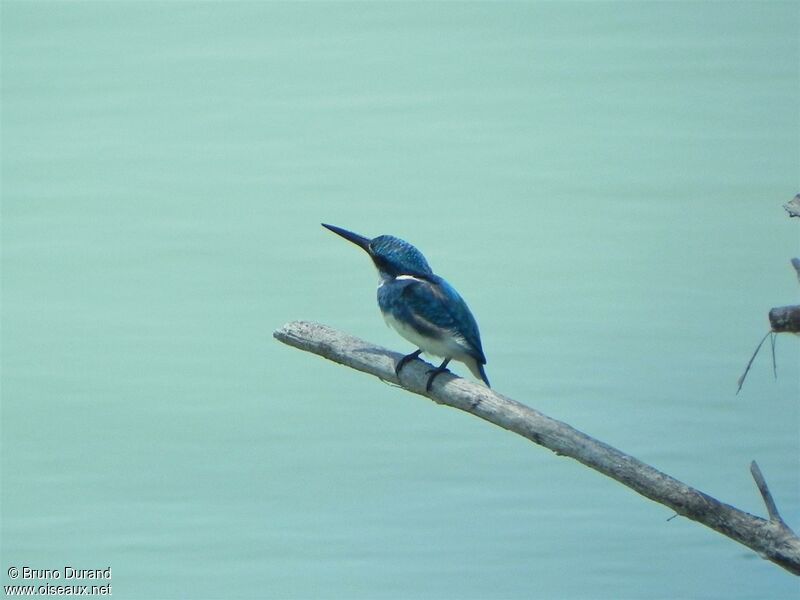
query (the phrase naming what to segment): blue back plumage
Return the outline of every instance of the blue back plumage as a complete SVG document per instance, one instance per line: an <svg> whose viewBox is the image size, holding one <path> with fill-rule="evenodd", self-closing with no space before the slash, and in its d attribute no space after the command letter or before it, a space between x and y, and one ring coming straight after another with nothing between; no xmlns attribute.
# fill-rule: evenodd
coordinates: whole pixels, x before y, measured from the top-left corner
<svg viewBox="0 0 800 600"><path fill-rule="evenodd" d="M396 279L379 287L378 292L378 302L382 311L390 313L395 319L407 324L423 335L433 338L440 338L454 334L464 339L466 352L481 364L485 364L486 360L482 348L478 326L466 303L451 285L437 275L431 274L422 279Z"/></svg>
<svg viewBox="0 0 800 600"><path fill-rule="evenodd" d="M482 347L479 330L477 323L466 303L452 286L445 280L440 277L435 276L438 281L439 286L442 295L445 299L444 304L454 322L458 324L457 330L464 338L471 347L474 352L472 354L480 363L485 364L486 362Z"/></svg>
<svg viewBox="0 0 800 600"><path fill-rule="evenodd" d="M434 274L422 253L410 243L390 235L381 235L370 241L369 248L377 268L384 274L396 279L379 287L378 300L382 310L391 312L398 320L409 324L425 335L436 338L448 334L455 334L463 338L470 354L481 363L485 364L486 360L483 352L477 323L465 302L454 288L442 278ZM404 280L403 275L412 277Z"/></svg>
<svg viewBox="0 0 800 600"><path fill-rule="evenodd" d="M402 274L426 277L434 274L422 253L416 247L402 239L389 235L381 235L371 240L369 244L369 250L378 269L382 272L393 277Z"/></svg>

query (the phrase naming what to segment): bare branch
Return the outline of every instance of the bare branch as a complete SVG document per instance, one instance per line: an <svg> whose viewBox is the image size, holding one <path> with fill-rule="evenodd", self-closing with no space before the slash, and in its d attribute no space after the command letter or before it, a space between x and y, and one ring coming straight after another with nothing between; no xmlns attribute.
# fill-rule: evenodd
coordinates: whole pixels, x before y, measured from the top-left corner
<svg viewBox="0 0 800 600"><path fill-rule="evenodd" d="M778 307L772 308L769 312L769 318L772 331L776 333L788 332L795 333L800 333L800 305L791 305L789 306Z"/></svg>
<svg viewBox="0 0 800 600"><path fill-rule="evenodd" d="M788 527L785 523L780 515L771 493L760 469L756 461L752 461L750 467L751 473L755 481L767 509L771 521L775 522L788 529Z"/></svg>
<svg viewBox="0 0 800 600"><path fill-rule="evenodd" d="M668 507L679 514L704 525L750 548L762 556L796 575L800 575L800 539L779 522L760 518L723 503L640 461L563 423L481 385L447 374L437 378L430 392L426 393L425 386L429 364L419 360L410 361L401 373L402 382L395 376L394 365L401 355L323 325L311 322L296 321L287 324L273 334L279 341L391 382L396 382L409 391L430 398L436 402L467 412L524 437L560 455L568 456L632 489L643 496Z"/></svg>
<svg viewBox="0 0 800 600"><path fill-rule="evenodd" d="M738 385L736 394L738 395L742 388L747 375L748 374L753 362L760 350L764 342L769 336L774 335L773 331L769 330L761 340L757 346L748 362L744 371L740 377L738 381ZM773 364L775 373L776 373L776 369L774 361L774 344L773 347Z"/></svg>
<svg viewBox="0 0 800 600"><path fill-rule="evenodd" d="M800 258L791 258L791 263L797 274L799 282L800 280Z"/></svg>
<svg viewBox="0 0 800 600"><path fill-rule="evenodd" d="M800 334L800 304L780 307L772 308L769 313L770 330L759 343L747 364L745 369L738 381L737 395L741 391L743 384L755 358L767 337L771 336L771 342L773 373L777 380L777 368L775 356L775 346L776 334L787 332ZM794 258L790 261L797 273L800 281L800 259ZM800 198L799 194L795 199Z"/></svg>
<svg viewBox="0 0 800 600"><path fill-rule="evenodd" d="M800 258L793 258L791 262L794 269L797 273L797 280L800 281Z"/></svg>
<svg viewBox="0 0 800 600"><path fill-rule="evenodd" d="M797 194L794 198L784 205L784 209L788 212L790 217L800 217L800 194Z"/></svg>

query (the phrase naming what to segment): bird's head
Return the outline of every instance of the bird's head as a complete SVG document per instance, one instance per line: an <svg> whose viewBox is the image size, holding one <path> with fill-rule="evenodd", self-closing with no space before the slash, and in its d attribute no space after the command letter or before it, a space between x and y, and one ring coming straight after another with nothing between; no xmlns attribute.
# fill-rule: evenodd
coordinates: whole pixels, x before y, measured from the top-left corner
<svg viewBox="0 0 800 600"><path fill-rule="evenodd" d="M396 277L400 275L410 275L424 278L434 274L421 252L408 242L390 235L383 235L370 239L339 227L322 223L324 227L337 234L360 247L368 253L382 277Z"/></svg>

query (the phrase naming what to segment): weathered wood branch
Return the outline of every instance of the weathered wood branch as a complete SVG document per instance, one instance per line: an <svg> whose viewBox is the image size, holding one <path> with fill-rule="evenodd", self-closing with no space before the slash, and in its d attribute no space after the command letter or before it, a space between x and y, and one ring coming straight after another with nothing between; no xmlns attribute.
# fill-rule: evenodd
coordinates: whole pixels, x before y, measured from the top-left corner
<svg viewBox="0 0 800 600"><path fill-rule="evenodd" d="M800 305L791 305L787 306L772 308L769 312L769 318L771 329L774 333L790 332L800 334ZM797 274L800 281L800 259L792 258L791 263ZM795 200L800 199L798 195Z"/></svg>
<svg viewBox="0 0 800 600"><path fill-rule="evenodd" d="M425 389L429 364L419 360L410 361L401 373L400 381L395 375L394 366L401 355L318 323L294 321L274 332L274 337L282 342L401 386L411 392L430 398L436 402L467 412L524 437L561 455L570 457L632 489L643 496L668 507L679 514L704 525L746 546L762 556L796 575L800 575L800 539L780 518L771 495L757 466L751 470L767 507L770 519L763 519L724 503L665 474L639 460L514 400L501 395L479 384L448 374L438 376L429 394Z"/></svg>
<svg viewBox="0 0 800 600"><path fill-rule="evenodd" d="M759 343L747 364L743 373L738 381L737 395L741 390L745 380L754 361L764 341L771 336L773 371L777 379L777 372L775 358L775 334L782 333L791 333L800 334L800 305L789 305L791 306L776 307L771 309L768 315L770 323L770 331L768 331ZM800 259L792 258L791 263L795 270L800 281ZM800 195L795 197L796 200L800 199Z"/></svg>
<svg viewBox="0 0 800 600"><path fill-rule="evenodd" d="M794 198L784 205L784 208L788 213L790 217L800 217L800 194L797 194Z"/></svg>
<svg viewBox="0 0 800 600"><path fill-rule="evenodd" d="M789 529L783 520L778 511L777 507L770 491L763 475L759 467L755 461L752 461L750 467L751 473L755 481L767 509L770 520L779 523L783 528Z"/></svg>
<svg viewBox="0 0 800 600"><path fill-rule="evenodd" d="M788 306L778 307L772 308L769 312L769 318L771 329L774 333L790 332L800 334L800 305L792 305ZM800 282L800 259L796 258L792 258L790 262L795 270ZM794 198L799 201L800 194Z"/></svg>
<svg viewBox="0 0 800 600"><path fill-rule="evenodd" d="M790 305L788 306L778 307L772 308L769 312L769 319L772 332L777 333L789 332L797 334L800 333L800 305Z"/></svg>

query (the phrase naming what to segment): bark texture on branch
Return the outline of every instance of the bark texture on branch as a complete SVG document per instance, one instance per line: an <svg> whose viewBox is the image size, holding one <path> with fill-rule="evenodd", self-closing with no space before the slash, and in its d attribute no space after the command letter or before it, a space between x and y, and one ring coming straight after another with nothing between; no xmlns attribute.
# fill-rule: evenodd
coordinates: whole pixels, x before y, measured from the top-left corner
<svg viewBox="0 0 800 600"><path fill-rule="evenodd" d="M272 335L279 341L399 385L412 392L469 413L522 436L561 455L570 457L599 472L616 480L640 494L673 510L679 514L709 527L750 548L761 556L800 576L800 538L779 518L763 519L721 502L612 447L514 400L503 396L481 385L446 373L438 377L429 393L425 391L428 370L433 366L420 360L411 361L403 369L400 379L395 375L394 366L401 355L318 323L297 321L286 324ZM766 503L766 483L761 476L761 483L757 483ZM778 512L773 503L768 509L771 517Z"/></svg>
<svg viewBox="0 0 800 600"><path fill-rule="evenodd" d="M789 305L791 306L776 307L771 309L769 313L769 318L771 330L776 333L788 332L800 334L800 305ZM800 281L800 259L792 258L791 263L797 274ZM799 200L800 196L796 196L795 200Z"/></svg>
<svg viewBox="0 0 800 600"><path fill-rule="evenodd" d="M769 318L771 330L776 333L790 332L791 333L800 333L800 305L791 305L789 306L778 307L772 308L769 312Z"/></svg>
<svg viewBox="0 0 800 600"><path fill-rule="evenodd" d="M790 217L800 217L800 194L797 194L794 198L784 205L784 208L788 213Z"/></svg>

